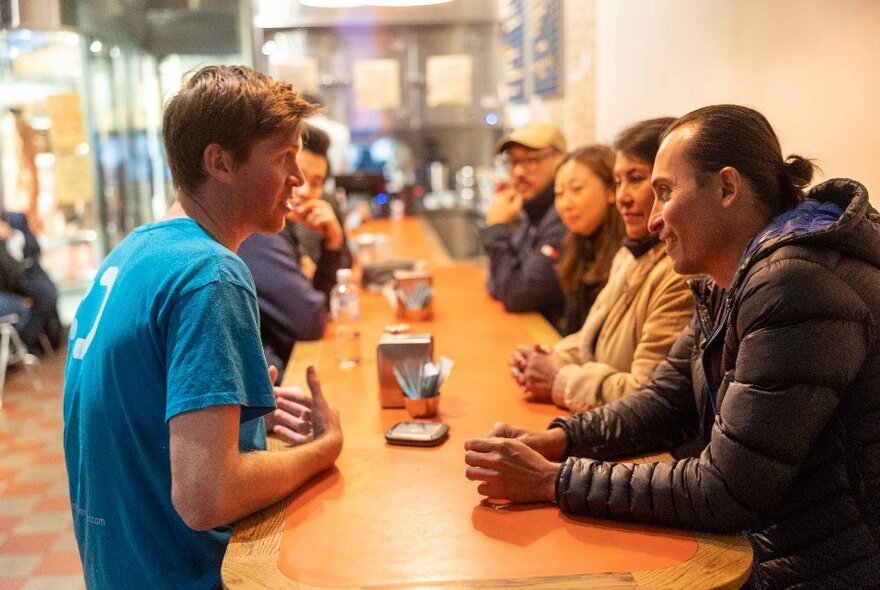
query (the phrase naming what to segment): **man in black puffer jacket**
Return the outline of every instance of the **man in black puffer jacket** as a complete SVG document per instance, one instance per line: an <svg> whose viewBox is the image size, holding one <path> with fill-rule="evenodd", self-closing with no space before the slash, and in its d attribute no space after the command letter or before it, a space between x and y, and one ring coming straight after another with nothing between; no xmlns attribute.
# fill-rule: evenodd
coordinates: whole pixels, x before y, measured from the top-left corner
<svg viewBox="0 0 880 590"><path fill-rule="evenodd" d="M554 420L546 432L528 432L499 423L486 438L467 441L468 478L481 481L480 494L517 501L556 500L563 512L724 532L744 531L754 550L755 565L751 585L756 588L880 588L880 214L869 205L867 191L857 181L831 180L812 189L804 200L801 189L812 179L812 164L794 155L783 161L775 133L761 114L743 107L722 105L700 109L674 122L665 133L652 177L656 198L650 224L665 242L677 273L707 273L710 277L693 283L697 307L691 327L684 332L644 390L596 410ZM699 458L636 465L613 462L617 458L671 449L692 437L702 437L703 450Z"/></svg>

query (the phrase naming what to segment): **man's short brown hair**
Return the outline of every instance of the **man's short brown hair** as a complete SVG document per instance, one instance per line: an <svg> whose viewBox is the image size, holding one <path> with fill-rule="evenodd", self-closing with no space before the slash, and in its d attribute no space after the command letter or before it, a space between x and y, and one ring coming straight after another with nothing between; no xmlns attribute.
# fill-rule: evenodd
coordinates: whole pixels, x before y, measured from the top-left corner
<svg viewBox="0 0 880 590"><path fill-rule="evenodd" d="M298 134L304 119L314 114L318 107L301 98L290 83L277 81L265 74L245 66L207 66L189 77L180 91L166 106L163 124L163 139L174 186L179 190L189 193L195 192L207 176L202 163L204 151L208 145L215 143L230 151L238 164L246 161L255 142L277 132L284 131Z"/></svg>

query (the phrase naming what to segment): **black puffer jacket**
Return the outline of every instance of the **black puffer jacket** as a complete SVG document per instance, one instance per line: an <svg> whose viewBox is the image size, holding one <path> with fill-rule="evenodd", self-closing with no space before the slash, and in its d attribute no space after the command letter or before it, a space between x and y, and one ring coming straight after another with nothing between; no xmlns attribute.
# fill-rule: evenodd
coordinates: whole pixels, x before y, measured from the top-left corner
<svg viewBox="0 0 880 590"><path fill-rule="evenodd" d="M694 284L698 309L691 327L684 332L645 390L593 411L553 421L568 432L569 450L558 476L556 494L561 509L574 513L726 532L744 530L753 547L760 585L767 588L880 588L880 278L880 215L869 205L866 188L854 181L832 180L813 189L807 202L776 219L752 240L726 293L707 280ZM635 465L610 462L612 458L672 448L695 435L707 442L700 457L665 463Z"/></svg>

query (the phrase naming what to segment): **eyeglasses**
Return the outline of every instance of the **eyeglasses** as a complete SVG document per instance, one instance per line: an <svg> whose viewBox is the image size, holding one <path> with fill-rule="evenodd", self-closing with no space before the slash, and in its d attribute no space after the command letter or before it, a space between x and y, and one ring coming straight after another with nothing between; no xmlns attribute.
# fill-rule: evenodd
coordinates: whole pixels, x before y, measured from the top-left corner
<svg viewBox="0 0 880 590"><path fill-rule="evenodd" d="M501 160L504 166L512 171L515 167L520 166L527 170L534 170L540 162L554 155L556 152L551 149L537 152L533 155L513 158L506 153L501 156Z"/></svg>

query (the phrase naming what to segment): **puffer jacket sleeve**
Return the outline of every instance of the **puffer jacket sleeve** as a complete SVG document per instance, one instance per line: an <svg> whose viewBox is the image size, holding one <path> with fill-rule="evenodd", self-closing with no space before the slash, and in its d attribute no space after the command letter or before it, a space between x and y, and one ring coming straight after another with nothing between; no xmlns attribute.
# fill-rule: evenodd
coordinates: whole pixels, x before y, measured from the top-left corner
<svg viewBox="0 0 880 590"><path fill-rule="evenodd" d="M573 411L580 411L612 402L636 391L647 383L660 362L668 353L672 345L693 316L693 297L684 279L669 268L656 283L644 287L651 289L650 297L646 298L645 320L638 334L638 340L634 346L631 364L626 370L598 359L581 364L569 364L559 371L552 385L553 402ZM620 329L632 329L630 325L622 324Z"/></svg>
<svg viewBox="0 0 880 590"><path fill-rule="evenodd" d="M554 265L556 260L549 253L560 251L566 230L555 211L550 209L536 229L536 247L528 244L527 227L522 227L515 237L506 224L496 224L481 229L481 237L489 262L489 292L494 298L502 302L506 311L513 312L537 311L548 305L562 306L564 300Z"/></svg>
<svg viewBox="0 0 880 590"><path fill-rule="evenodd" d="M781 260L769 259L755 265L733 302L732 325L739 348L735 363L718 385L719 408L708 445L698 459L635 465L600 461L603 451L647 451L641 437L653 439L680 420L660 408L665 400L674 414L674 392L653 383L650 389L561 425L569 433L571 454L595 459L570 457L564 462L557 480L557 499L562 510L573 513L682 526L715 531L737 531L755 526L764 512L776 506L789 490L806 456L838 407L840 393L856 376L875 337L872 317L861 298L826 266L798 257ZM676 343L677 355L683 352Z"/></svg>

